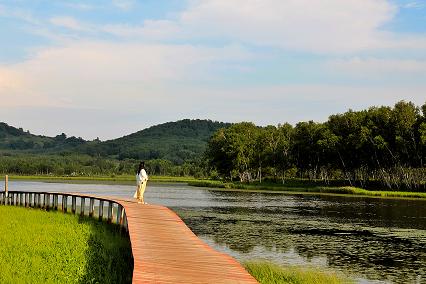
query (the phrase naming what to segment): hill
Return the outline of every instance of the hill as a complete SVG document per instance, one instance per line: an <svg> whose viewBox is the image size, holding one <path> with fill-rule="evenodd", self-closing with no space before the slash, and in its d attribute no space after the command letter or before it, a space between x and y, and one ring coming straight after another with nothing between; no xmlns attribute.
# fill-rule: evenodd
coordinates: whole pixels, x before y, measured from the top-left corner
<svg viewBox="0 0 426 284"><path fill-rule="evenodd" d="M54 153L72 150L81 145L88 142L81 138L73 137L66 138L68 137L63 133L55 137L51 137L31 134L29 131L25 131L21 128L16 128L5 123L0 123L0 150L12 152L37 153Z"/></svg>
<svg viewBox="0 0 426 284"><path fill-rule="evenodd" d="M226 127L230 125L229 123L215 122L208 120L194 120L186 119L175 122L170 122L154 126L120 138L103 142L96 143L92 142L81 146L77 150L90 155L95 155L120 159L125 159L130 158L147 160L156 159L165 159L177 164L200 157L207 145L207 141L214 132L220 128Z"/></svg>
<svg viewBox="0 0 426 284"><path fill-rule="evenodd" d="M0 123L0 150L3 152L22 153L41 154L59 154L76 153L87 154L91 156L112 158L121 160L130 158L147 160L154 159L164 159L169 160L176 164L180 164L188 160L192 160L201 156L205 149L209 138L217 129L229 126L229 123L216 122L209 120L194 120L186 119L174 122L169 122L151 127L123 137L111 140L105 141L96 140L92 141L87 141L81 138L73 137L68 137L63 133L54 137L35 135L20 129L10 126L5 123Z"/></svg>

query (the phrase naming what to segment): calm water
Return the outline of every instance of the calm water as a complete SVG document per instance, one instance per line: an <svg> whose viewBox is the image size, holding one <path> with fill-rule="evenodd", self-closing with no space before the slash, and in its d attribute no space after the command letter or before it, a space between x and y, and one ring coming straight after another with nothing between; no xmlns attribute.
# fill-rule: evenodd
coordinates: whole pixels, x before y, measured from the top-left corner
<svg viewBox="0 0 426 284"><path fill-rule="evenodd" d="M279 263L289 264L312 265L341 271L362 283L426 283L426 200L404 200L315 195L289 195L265 193L229 192L201 189L175 184L149 184L146 194L146 199L149 203L162 204L175 210L185 222L197 235L216 249L230 254L239 260L258 259L266 259ZM61 184L34 182L10 182L10 190L54 191L90 193L101 195L133 196L134 186L79 184Z"/></svg>

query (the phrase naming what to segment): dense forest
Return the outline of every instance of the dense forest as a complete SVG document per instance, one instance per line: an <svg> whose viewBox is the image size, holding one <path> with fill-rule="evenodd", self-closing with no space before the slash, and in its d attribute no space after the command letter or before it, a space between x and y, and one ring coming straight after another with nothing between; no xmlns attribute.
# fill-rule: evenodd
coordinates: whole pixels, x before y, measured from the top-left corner
<svg viewBox="0 0 426 284"><path fill-rule="evenodd" d="M372 107L367 110L357 111L348 110L347 113L331 115L325 123L307 122L300 122L293 126L287 123L276 126L259 127L249 122L238 123L217 131L209 141L206 153L210 166L223 178L232 180L237 179L242 182L249 182L267 177L285 182L286 178L299 178L323 181L326 185L337 181L356 186L397 189L424 190L426 178L426 103L420 108L409 102L400 101L393 107Z"/></svg>
<svg viewBox="0 0 426 284"><path fill-rule="evenodd" d="M89 141L63 134L54 137L38 136L0 122L0 173L79 176L132 174L139 160L145 160L150 174L157 175L192 176L246 182L269 180L284 183L291 178L306 179L324 184L343 184L371 188L385 188L405 190L426 190L426 104L419 107L410 102L400 101L392 107L383 106L331 115L326 122L320 123L311 121L298 123L294 126L286 123L275 126L259 127L249 121L233 124L201 120L184 120L157 125L120 138L103 142L98 139Z"/></svg>

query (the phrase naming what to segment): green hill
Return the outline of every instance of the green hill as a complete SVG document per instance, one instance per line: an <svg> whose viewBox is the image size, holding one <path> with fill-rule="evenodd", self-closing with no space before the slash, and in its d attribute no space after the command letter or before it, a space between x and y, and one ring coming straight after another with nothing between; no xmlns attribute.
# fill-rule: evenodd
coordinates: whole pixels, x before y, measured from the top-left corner
<svg viewBox="0 0 426 284"><path fill-rule="evenodd" d="M55 137L50 137L32 134L28 131L25 131L21 128L16 128L5 123L0 123L0 150L11 152L38 153L55 153L72 150L81 145L88 142L81 138L71 137L67 138L64 133Z"/></svg>
<svg viewBox="0 0 426 284"><path fill-rule="evenodd" d="M208 120L192 120L187 119L175 122L170 122L154 126L126 136L117 139L96 143L92 142L81 146L78 150L90 155L108 156L112 158L123 159L130 158L147 160L156 159L165 159L173 162L179 164L187 160L191 160L197 158L204 152L209 138L217 129L229 126L229 123L215 122Z"/></svg>
<svg viewBox="0 0 426 284"><path fill-rule="evenodd" d="M91 156L112 158L117 159L126 159L130 158L147 160L156 159L165 159L177 164L200 157L206 148L207 140L217 129L228 126L231 124L206 120L194 120L186 119L175 122L169 122L151 127L123 137L116 139L105 141L96 140L92 141L86 141L81 138L71 137L66 137L65 133L54 137L41 136L32 134L8 125L4 123L0 123L0 150L3 152L22 153L41 154L59 154L74 153L87 154Z"/></svg>

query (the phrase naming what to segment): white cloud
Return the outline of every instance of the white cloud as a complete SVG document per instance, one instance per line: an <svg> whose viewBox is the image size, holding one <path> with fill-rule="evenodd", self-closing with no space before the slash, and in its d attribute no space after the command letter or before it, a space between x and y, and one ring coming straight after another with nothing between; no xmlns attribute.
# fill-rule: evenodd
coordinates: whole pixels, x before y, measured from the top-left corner
<svg viewBox="0 0 426 284"><path fill-rule="evenodd" d="M115 36L126 38L134 38L146 40L159 40L163 39L181 37L180 35L181 29L177 26L175 22L168 20L145 20L143 25L139 26L135 25L121 24L110 24L99 27L99 31L105 32L111 34Z"/></svg>
<svg viewBox="0 0 426 284"><path fill-rule="evenodd" d="M207 80L214 76L214 64L219 62L237 62L251 58L251 54L238 46L228 46L221 48L210 48L185 45L174 45L97 42L88 41L70 43L64 46L48 48L40 51L32 58L21 63L3 67L0 83L0 96L7 96L15 105L21 102L9 97L8 93L21 93L24 97L29 91L40 96L48 98L51 102L76 107L91 105L96 105L100 107L113 107L116 103L127 102L134 99L140 100L149 94L149 90L160 89L169 84L188 82L188 84L201 80ZM35 102L29 95L25 105ZM170 95L175 93L170 89Z"/></svg>
<svg viewBox="0 0 426 284"><path fill-rule="evenodd" d="M79 31L87 31L90 29L85 25L83 24L79 21L72 17L66 16L57 16L59 17L54 17L50 19L50 23L51 23L56 26L63 27L67 28L68 29Z"/></svg>
<svg viewBox="0 0 426 284"><path fill-rule="evenodd" d="M338 0L261 0L193 0L185 11L178 15L176 20L146 21L142 27L127 26L115 27L116 34L126 35L144 35L152 33L163 37L163 39L178 38L219 39L231 41L239 41L250 44L271 46L297 50L324 53L341 53L387 47L389 43L394 41L393 35L381 31L381 27L392 19L396 13L397 7L384 0L348 0L344 1Z"/></svg>
<svg viewBox="0 0 426 284"><path fill-rule="evenodd" d="M372 77L385 77L391 75L402 77L403 76L408 76L417 80L422 77L426 80L426 60L398 59L394 59L390 58L386 59L372 58L367 58L353 57L355 58L334 60L328 63L327 62L327 67L334 71L341 73L342 72L352 75L371 78Z"/></svg>
<svg viewBox="0 0 426 284"><path fill-rule="evenodd" d="M426 4L424 2L416 1L413 1L406 3L402 5L403 8L410 9L422 9L426 7Z"/></svg>
<svg viewBox="0 0 426 284"><path fill-rule="evenodd" d="M416 49L420 50L426 48L426 37L421 35L402 35L384 30L384 26L394 18L398 10L397 6L386 0L297 0L232 0L192 0L187 8L173 19L163 20L147 20L140 26L120 24L107 25L100 30L108 33L127 38L163 40L177 39L196 40L217 40L283 48L283 49L328 54L341 54L384 49Z"/></svg>
<svg viewBox="0 0 426 284"><path fill-rule="evenodd" d="M136 1L130 0L112 0L112 5L120 9L120 10L127 11L131 9L134 6L135 2Z"/></svg>
<svg viewBox="0 0 426 284"><path fill-rule="evenodd" d="M64 2L63 5L70 8L83 11L88 11L96 9L96 6L85 3L68 2Z"/></svg>
<svg viewBox="0 0 426 284"><path fill-rule="evenodd" d="M230 43L237 42L262 46L278 47L287 50L309 52L324 54L353 54L357 52L388 49L411 49L424 50L426 46L426 35L412 34L405 35L386 31L384 26L393 20L400 7L387 0L297 0L191 0L185 10L176 14L172 18L156 20L146 20L141 24L115 23L95 24L85 23L71 17L65 16L54 17L49 21L56 26L65 27L76 32L89 32L91 37L105 33L128 40L137 41L147 41L168 42L172 40L181 40L203 42L217 41ZM135 3L131 1L114 1L111 3L120 9L131 9ZM411 2L406 5L418 7L417 2Z"/></svg>

